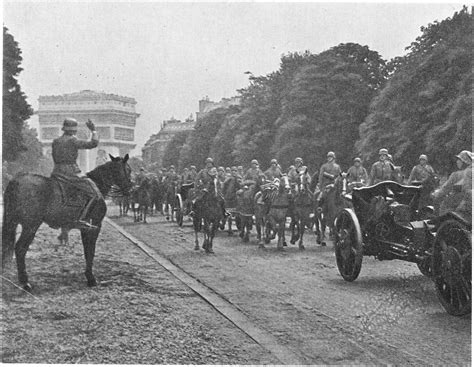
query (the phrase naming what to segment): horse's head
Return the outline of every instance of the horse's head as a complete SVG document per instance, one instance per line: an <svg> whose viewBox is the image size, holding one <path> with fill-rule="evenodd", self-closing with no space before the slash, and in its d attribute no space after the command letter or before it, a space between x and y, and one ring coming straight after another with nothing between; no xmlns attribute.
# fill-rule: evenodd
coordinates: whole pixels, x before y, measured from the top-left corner
<svg viewBox="0 0 474 367"><path fill-rule="evenodd" d="M284 191L283 190L289 193L291 189L291 187L288 176L287 175L283 175L281 178L279 188L280 191Z"/></svg>
<svg viewBox="0 0 474 367"><path fill-rule="evenodd" d="M131 177L131 173L132 171L128 163L129 156L127 153L124 158L118 157L114 157L111 155L109 155L112 160L103 165L104 169L104 178L110 180L110 184L117 186L125 193L129 191L132 186Z"/></svg>

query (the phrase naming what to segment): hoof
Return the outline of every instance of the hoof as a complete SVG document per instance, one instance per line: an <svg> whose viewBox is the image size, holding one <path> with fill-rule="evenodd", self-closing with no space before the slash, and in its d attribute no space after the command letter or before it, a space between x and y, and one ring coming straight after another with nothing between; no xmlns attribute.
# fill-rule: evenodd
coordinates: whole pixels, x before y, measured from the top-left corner
<svg viewBox="0 0 474 367"><path fill-rule="evenodd" d="M92 280L88 280L87 283L88 287L96 287L98 284L96 280L97 279L90 279Z"/></svg>
<svg viewBox="0 0 474 367"><path fill-rule="evenodd" d="M199 251L199 245L196 245L194 248L194 250Z"/></svg>
<svg viewBox="0 0 474 367"><path fill-rule="evenodd" d="M168 220L170 219L169 216L168 217L167 215L166 220L170 221Z"/></svg>
<svg viewBox="0 0 474 367"><path fill-rule="evenodd" d="M263 243L259 243L258 245L258 249L266 250L266 249Z"/></svg>
<svg viewBox="0 0 474 367"><path fill-rule="evenodd" d="M269 244L270 243L270 239L269 238L265 238L264 242L265 244Z"/></svg>
<svg viewBox="0 0 474 367"><path fill-rule="evenodd" d="M233 231L227 231L228 236L232 236L234 234Z"/></svg>
<svg viewBox="0 0 474 367"><path fill-rule="evenodd" d="M240 239L241 238L245 237L244 236L244 235L241 231L239 234Z"/></svg>
<svg viewBox="0 0 474 367"><path fill-rule="evenodd" d="M291 238L290 243L294 245L296 242L296 240L292 239Z"/></svg>
<svg viewBox="0 0 474 367"><path fill-rule="evenodd" d="M305 250L305 249L304 245L300 244L302 245L299 245L299 250Z"/></svg>
<svg viewBox="0 0 474 367"><path fill-rule="evenodd" d="M283 247L287 247L287 244L285 240L283 243Z"/></svg>
<svg viewBox="0 0 474 367"><path fill-rule="evenodd" d="M322 241L321 244L322 247L325 247L326 246L326 242L324 241Z"/></svg>

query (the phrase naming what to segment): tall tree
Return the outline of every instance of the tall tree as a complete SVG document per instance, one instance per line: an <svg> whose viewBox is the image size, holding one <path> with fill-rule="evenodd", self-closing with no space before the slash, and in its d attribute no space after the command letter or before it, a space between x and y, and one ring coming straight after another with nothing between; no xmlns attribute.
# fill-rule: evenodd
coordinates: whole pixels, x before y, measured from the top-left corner
<svg viewBox="0 0 474 367"><path fill-rule="evenodd" d="M173 136L173 137L167 145L164 152L162 163L164 167L169 167L167 166L173 165L179 170L184 167L179 166L179 160L180 152L182 148L186 142L186 140L189 135L190 131L182 131L184 132L179 132Z"/></svg>
<svg viewBox="0 0 474 367"><path fill-rule="evenodd" d="M378 53L358 44L349 43L340 45L313 57L309 65L301 67L292 80L289 91L282 101L282 113L277 122L278 130L272 150L284 165L290 164L296 156L301 156L314 170L325 161L327 151L335 151L339 162L346 166L350 164L355 153L354 144L358 137L358 128L367 115L371 100L386 81L387 73L384 61Z"/></svg>
<svg viewBox="0 0 474 367"><path fill-rule="evenodd" d="M408 168L415 164L419 155L423 153L428 154L431 162L439 171L446 172L452 169L453 156L463 149L472 150L472 65L474 45L473 32L473 15L464 7L461 11L457 12L451 17L421 28L422 34L409 46L407 55L392 60L391 65L393 72L389 82L373 102L367 120L360 126L360 139L357 143L357 147L367 160L374 160L379 147L385 147L393 151L396 162Z"/></svg>
<svg viewBox="0 0 474 367"><path fill-rule="evenodd" d="M22 132L25 122L33 113L31 106L27 103L25 94L22 91L17 79L19 73L23 70L20 66L22 60L20 48L12 35L8 33L8 29L4 25L3 30L3 112L2 110L3 124L2 155L4 160L13 161L17 158L20 152L24 151L28 148L24 143Z"/></svg>

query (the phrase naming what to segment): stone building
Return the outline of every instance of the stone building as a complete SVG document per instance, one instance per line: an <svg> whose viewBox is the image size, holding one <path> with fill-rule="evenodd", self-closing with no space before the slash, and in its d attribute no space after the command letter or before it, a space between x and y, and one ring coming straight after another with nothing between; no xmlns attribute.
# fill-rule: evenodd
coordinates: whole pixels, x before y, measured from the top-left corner
<svg viewBox="0 0 474 367"><path fill-rule="evenodd" d="M88 90L84 90L80 92L55 96L39 96L39 107L37 113L39 121L39 139L43 146L43 153L47 156L51 156L51 146L53 139L62 135L62 124L66 117L75 118L79 124L78 137L82 139L90 139L90 134L84 123L89 119L95 124L100 140L99 146L91 150L81 150L79 154L78 163L82 171L87 172L108 160L108 154L115 156L123 156L135 148L134 137L134 131L139 114L135 110L136 101L132 98Z"/></svg>
<svg viewBox="0 0 474 367"><path fill-rule="evenodd" d="M154 165L160 167L162 166L162 162L165 150L168 144L177 133L189 131L193 130L196 122L190 117L183 122L173 118L163 121L160 129L158 133L151 136L142 149L142 158L144 163L149 166Z"/></svg>
<svg viewBox="0 0 474 367"><path fill-rule="evenodd" d="M200 119L208 113L218 108L231 106L240 104L240 97L224 98L217 102L211 101L207 96L199 101L199 110L196 114L196 122L191 117L183 122L173 118L163 121L159 132L151 136L142 149L142 158L145 164L149 166L153 165L156 166L161 167L164 153L168 144L178 132L191 131L195 128Z"/></svg>

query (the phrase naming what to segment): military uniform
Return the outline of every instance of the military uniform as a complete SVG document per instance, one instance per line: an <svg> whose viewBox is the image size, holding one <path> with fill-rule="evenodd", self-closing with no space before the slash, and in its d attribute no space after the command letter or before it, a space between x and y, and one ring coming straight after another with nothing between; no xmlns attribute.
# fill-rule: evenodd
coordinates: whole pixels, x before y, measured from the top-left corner
<svg viewBox="0 0 474 367"><path fill-rule="evenodd" d="M385 161L378 161L373 164L371 169L370 176L370 185L374 185L375 184L384 181L391 180L393 179L394 169L392 164L387 160Z"/></svg>
<svg viewBox="0 0 474 367"><path fill-rule="evenodd" d="M244 181L251 180L256 182L254 183L257 183L262 175L264 175L260 168L249 168L245 174L243 178Z"/></svg>
<svg viewBox="0 0 474 367"><path fill-rule="evenodd" d="M335 183L334 182L335 178L341 174L341 169L339 165L333 161L332 162L328 162L323 164L320 169L319 178L318 182L319 180L320 189L322 190L329 184ZM332 178L327 176L332 176Z"/></svg>
<svg viewBox="0 0 474 367"><path fill-rule="evenodd" d="M419 164L414 167L413 168L411 172L408 180L408 184L410 184L414 181L424 182L426 180L431 177L435 175L434 169L429 165L427 164L423 165Z"/></svg>
<svg viewBox="0 0 474 367"><path fill-rule="evenodd" d="M281 170L278 166L274 167L272 166L265 171L264 174L265 175L267 180L269 180L273 181L274 178L281 178L282 174Z"/></svg>
<svg viewBox="0 0 474 367"><path fill-rule="evenodd" d="M355 166L351 166L347 172L347 180L348 184L352 183L353 182L357 182L365 184L367 184L368 180L368 175L366 169L362 166L357 167L354 165Z"/></svg>
<svg viewBox="0 0 474 367"><path fill-rule="evenodd" d="M52 154L54 165L53 174L60 174L68 176L80 176L81 171L77 163L78 153L80 149L92 149L97 147L99 142L98 137L93 135L91 141L81 140L73 135L67 135L65 134L60 137L53 140L52 147Z"/></svg>

